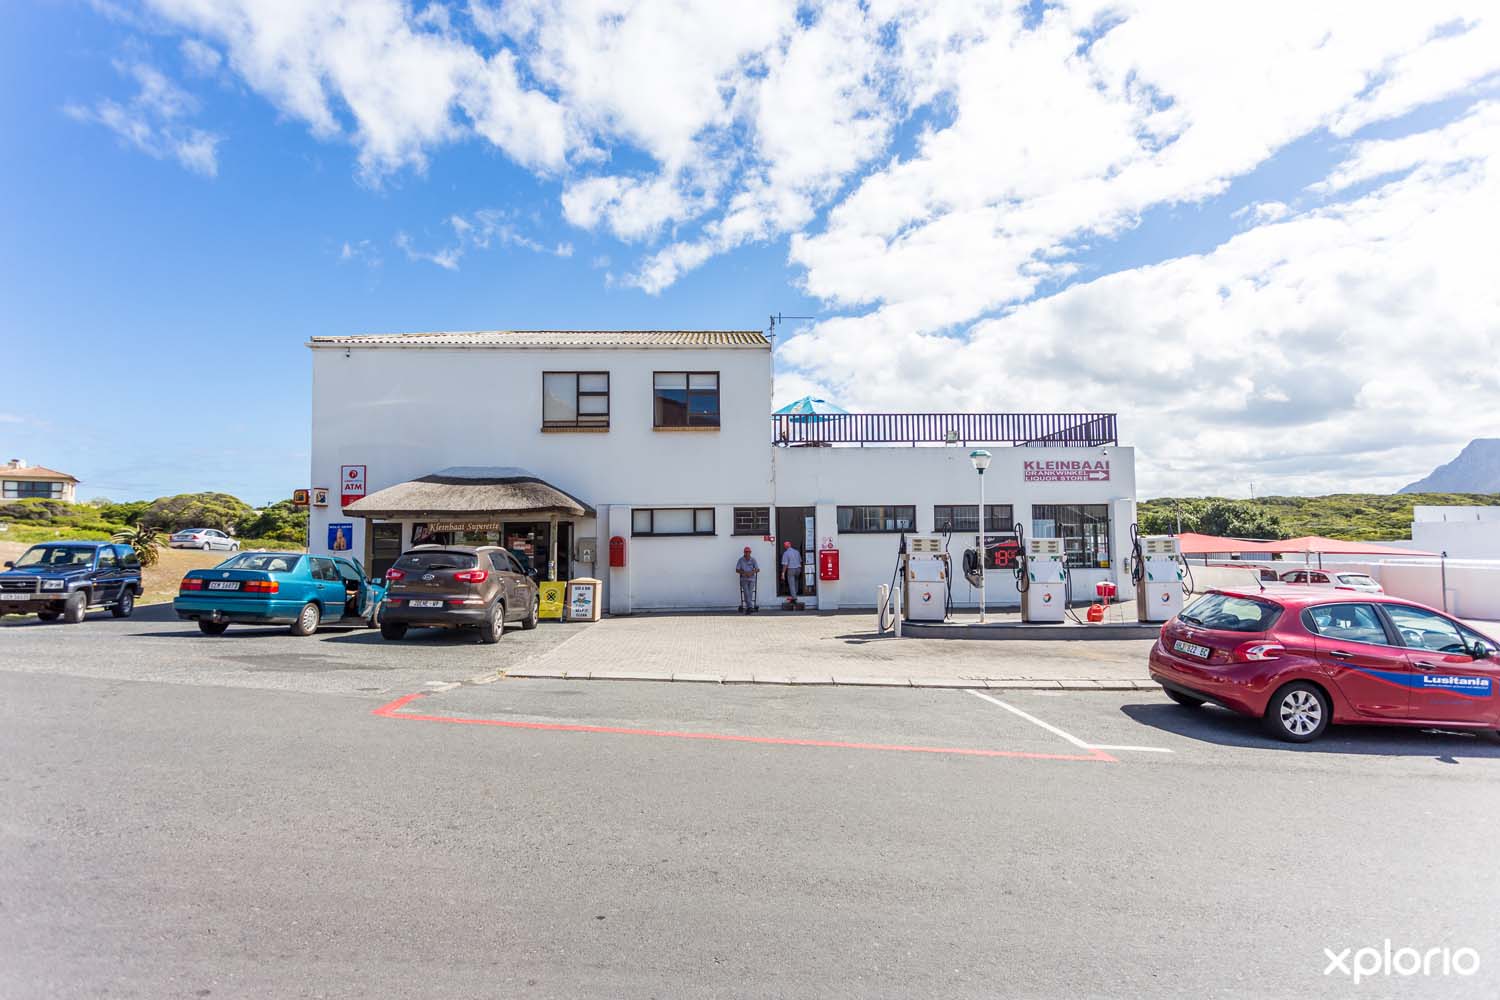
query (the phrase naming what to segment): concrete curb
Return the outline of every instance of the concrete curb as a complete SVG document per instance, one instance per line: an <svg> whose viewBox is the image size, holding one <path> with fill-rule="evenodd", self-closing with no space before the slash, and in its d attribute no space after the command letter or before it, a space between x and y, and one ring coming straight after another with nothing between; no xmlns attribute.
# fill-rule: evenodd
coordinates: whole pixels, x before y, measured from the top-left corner
<svg viewBox="0 0 1500 1000"><path fill-rule="evenodd" d="M501 672L500 677L507 680L632 681L640 682L794 686L872 687L892 688L1087 691L1155 690L1159 686L1149 679L1083 678L917 678L810 675L806 676L731 675L639 672L595 673L519 668Z"/></svg>

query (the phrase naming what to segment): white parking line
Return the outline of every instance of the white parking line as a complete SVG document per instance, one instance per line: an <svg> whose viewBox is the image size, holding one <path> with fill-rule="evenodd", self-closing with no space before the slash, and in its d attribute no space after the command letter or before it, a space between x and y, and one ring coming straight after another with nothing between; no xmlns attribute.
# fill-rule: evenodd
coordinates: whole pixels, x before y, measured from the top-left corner
<svg viewBox="0 0 1500 1000"><path fill-rule="evenodd" d="M993 704L1063 739L1081 749L1105 751L1151 752L1158 753L1173 753L1172 749L1155 747L1090 744L1010 704L985 693L971 689L965 689L968 693Z"/></svg>

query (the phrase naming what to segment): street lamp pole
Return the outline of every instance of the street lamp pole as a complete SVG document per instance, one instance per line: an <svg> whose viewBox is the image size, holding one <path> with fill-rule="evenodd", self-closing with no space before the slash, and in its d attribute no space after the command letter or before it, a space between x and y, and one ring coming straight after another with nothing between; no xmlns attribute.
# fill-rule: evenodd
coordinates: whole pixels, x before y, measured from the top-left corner
<svg viewBox="0 0 1500 1000"><path fill-rule="evenodd" d="M979 623L986 624L987 584L987 572L986 561L987 555L985 521L984 481L983 477L991 459L990 452L981 449L971 452L970 459L978 474L979 488L978 522L979 536L979 546L978 551L981 583Z"/></svg>

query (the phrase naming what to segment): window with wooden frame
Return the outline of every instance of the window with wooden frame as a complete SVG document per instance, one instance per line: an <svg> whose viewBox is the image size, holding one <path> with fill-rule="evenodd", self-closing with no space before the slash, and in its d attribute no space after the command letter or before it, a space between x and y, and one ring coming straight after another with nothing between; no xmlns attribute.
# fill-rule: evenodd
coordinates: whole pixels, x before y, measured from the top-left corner
<svg viewBox="0 0 1500 1000"><path fill-rule="evenodd" d="M837 506L837 523L839 533L891 533L916 531L915 505L860 505L860 506Z"/></svg>
<svg viewBox="0 0 1500 1000"><path fill-rule="evenodd" d="M718 372L655 372L653 378L654 412L654 428L718 428L720 424L720 378Z"/></svg>
<svg viewBox="0 0 1500 1000"><path fill-rule="evenodd" d="M543 429L608 429L610 420L609 372L549 372L543 372Z"/></svg>
<svg viewBox="0 0 1500 1000"><path fill-rule="evenodd" d="M715 509L711 507L697 508L637 508L632 511L632 535L638 537L647 536L715 536Z"/></svg>
<svg viewBox="0 0 1500 1000"><path fill-rule="evenodd" d="M733 512L733 535L752 535L765 536L771 534L770 521L770 509L766 507L734 507Z"/></svg>

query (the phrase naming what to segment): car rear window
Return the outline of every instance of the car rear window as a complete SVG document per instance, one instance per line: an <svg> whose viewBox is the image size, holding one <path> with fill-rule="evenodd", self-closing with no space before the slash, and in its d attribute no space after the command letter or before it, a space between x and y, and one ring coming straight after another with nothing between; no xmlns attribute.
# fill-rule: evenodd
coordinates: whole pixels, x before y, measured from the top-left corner
<svg viewBox="0 0 1500 1000"><path fill-rule="evenodd" d="M464 570L476 568L478 563L476 555L471 553L447 551L429 551L403 554L394 564L394 568L411 571L450 570Z"/></svg>
<svg viewBox="0 0 1500 1000"><path fill-rule="evenodd" d="M250 570L272 572L293 572L302 559L301 555L286 553L242 553L219 565L217 569Z"/></svg>
<svg viewBox="0 0 1500 1000"><path fill-rule="evenodd" d="M1195 601L1178 616L1182 621L1208 629L1239 632L1263 632L1270 628L1281 614L1282 608L1276 603L1242 596L1221 594L1207 594Z"/></svg>
<svg viewBox="0 0 1500 1000"><path fill-rule="evenodd" d="M1370 585L1376 582L1370 576L1363 574L1351 574L1339 574L1338 579L1341 583L1355 585Z"/></svg>

